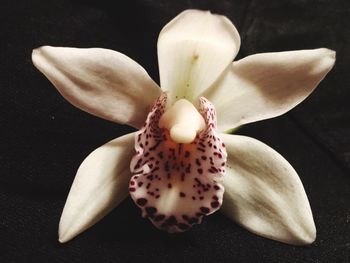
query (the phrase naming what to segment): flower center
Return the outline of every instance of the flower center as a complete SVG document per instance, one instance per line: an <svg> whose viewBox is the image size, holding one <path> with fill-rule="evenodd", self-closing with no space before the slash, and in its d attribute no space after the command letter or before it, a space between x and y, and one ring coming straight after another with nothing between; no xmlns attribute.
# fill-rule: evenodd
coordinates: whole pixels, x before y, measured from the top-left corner
<svg viewBox="0 0 350 263"><path fill-rule="evenodd" d="M159 123L159 127L167 129L169 131L170 137L174 142L187 144L192 143L195 139L198 132L202 131L205 127L205 123L204 119L192 103L185 99L181 99L177 101L167 110L165 112L160 119Z"/></svg>

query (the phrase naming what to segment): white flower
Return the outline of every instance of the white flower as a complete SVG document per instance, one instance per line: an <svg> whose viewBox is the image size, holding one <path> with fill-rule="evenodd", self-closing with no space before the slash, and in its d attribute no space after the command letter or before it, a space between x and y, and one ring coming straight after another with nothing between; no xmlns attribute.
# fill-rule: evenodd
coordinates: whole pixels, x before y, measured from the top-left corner
<svg viewBox="0 0 350 263"><path fill-rule="evenodd" d="M200 222L203 216L211 213L220 208L223 199L222 212L247 229L259 235L287 243L300 245L312 243L317 235L310 206L301 181L291 165L278 153L263 143L248 137L223 133L244 124L278 116L290 110L306 98L334 65L336 52L324 48L320 49L256 54L232 63L239 49L240 37L232 23L225 17L198 10L188 10L183 12L166 25L161 32L158 41L158 53L161 89L150 78L142 67L123 54L110 50L94 48L84 49L53 47L42 47L33 51L32 59L35 66L48 77L62 95L75 106L92 114L118 123L130 125L140 130L113 140L92 152L80 166L70 191L61 219L59 229L59 241L66 242L94 224L114 208L130 193L135 202L156 226L169 232L183 231Z"/></svg>

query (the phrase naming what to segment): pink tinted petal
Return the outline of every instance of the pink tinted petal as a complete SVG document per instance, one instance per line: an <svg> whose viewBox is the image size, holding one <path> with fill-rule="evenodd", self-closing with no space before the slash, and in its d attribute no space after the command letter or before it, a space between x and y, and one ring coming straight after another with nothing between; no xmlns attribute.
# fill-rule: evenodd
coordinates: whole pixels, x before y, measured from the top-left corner
<svg viewBox="0 0 350 263"><path fill-rule="evenodd" d="M158 122L165 109L167 98L163 95L157 102L148 117L143 129L136 134L135 148L137 153L131 161L131 170L134 175L131 179L129 187L130 195L142 211L142 215L149 218L156 227L171 233L185 231L195 224L200 223L204 215L208 215L219 209L222 203L224 189L217 181L225 172L226 153L225 146L215 132L216 118L213 106L206 99L202 98L200 111L206 122L206 129L199 133L195 141L189 144L179 144L171 141L168 131L158 127Z"/></svg>

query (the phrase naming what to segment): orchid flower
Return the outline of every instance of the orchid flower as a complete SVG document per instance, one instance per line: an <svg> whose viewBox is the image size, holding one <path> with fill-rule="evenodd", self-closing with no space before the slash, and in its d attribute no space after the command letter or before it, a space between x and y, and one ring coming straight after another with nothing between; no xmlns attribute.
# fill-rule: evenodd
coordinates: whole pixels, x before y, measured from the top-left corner
<svg viewBox="0 0 350 263"><path fill-rule="evenodd" d="M224 133L230 129L253 122L278 116L287 112L306 98L335 64L335 52L325 48L321 49L255 54L232 63L240 47L240 37L235 27L226 17L199 10L186 10L173 19L161 30L158 41L158 54L160 77L160 87L151 79L143 68L129 57L117 52L101 48L82 49L44 46L33 51L32 58L34 64L53 84L64 97L75 106L94 115L121 124L127 124L139 130L112 140L94 151L80 165L67 199L59 225L59 242L66 242L93 225L119 204L129 193L142 212L156 227L171 233L185 231L202 221L203 217L220 209L227 216L253 233L286 243L299 245L312 243L316 237L316 230L308 199L298 175L289 163L277 152L258 140L249 137Z"/></svg>

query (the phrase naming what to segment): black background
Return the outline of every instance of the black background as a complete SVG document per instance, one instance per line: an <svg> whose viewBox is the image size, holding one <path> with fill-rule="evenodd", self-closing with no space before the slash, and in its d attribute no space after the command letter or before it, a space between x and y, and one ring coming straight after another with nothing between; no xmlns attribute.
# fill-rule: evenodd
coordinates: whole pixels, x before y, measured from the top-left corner
<svg viewBox="0 0 350 263"><path fill-rule="evenodd" d="M0 262L239 262L350 262L350 81L349 77L350 15L350 2L346 0L291 0L176 1L154 0L107 1L58 1L22 0L14 1L2 0L0 6L0 33L1 37L0 70L1 99L0 104ZM91 151L109 140L131 131L129 127L114 124L94 117L75 108L63 99L44 76L35 69L30 58L32 49L42 45L109 48L124 53L143 65L153 79L158 82L156 43L159 32L164 25L180 12L188 8L207 9L228 16L236 25L241 35L242 43L239 57L261 52L326 47L337 50L337 62L332 71L307 100L287 114L281 117L248 125L238 132L259 139L280 152L297 170L303 182L311 204L318 233L316 243L306 247L295 247L258 237L241 228L219 213L209 216L204 223L183 234L169 235L158 231L146 220L141 218L139 209L128 199L99 223L75 239L66 244L59 244L57 240L57 228L60 215L76 170L81 162Z"/></svg>

